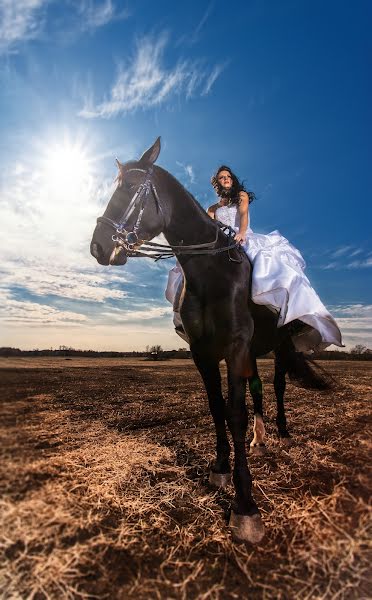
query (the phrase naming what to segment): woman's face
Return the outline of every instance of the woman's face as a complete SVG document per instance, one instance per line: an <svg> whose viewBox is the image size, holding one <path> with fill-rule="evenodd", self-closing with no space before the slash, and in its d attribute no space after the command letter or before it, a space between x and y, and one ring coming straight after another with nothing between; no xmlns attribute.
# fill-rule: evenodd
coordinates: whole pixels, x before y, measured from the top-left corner
<svg viewBox="0 0 372 600"><path fill-rule="evenodd" d="M231 189L232 185L232 178L230 172L226 170L223 170L218 173L217 179L220 185L225 189Z"/></svg>

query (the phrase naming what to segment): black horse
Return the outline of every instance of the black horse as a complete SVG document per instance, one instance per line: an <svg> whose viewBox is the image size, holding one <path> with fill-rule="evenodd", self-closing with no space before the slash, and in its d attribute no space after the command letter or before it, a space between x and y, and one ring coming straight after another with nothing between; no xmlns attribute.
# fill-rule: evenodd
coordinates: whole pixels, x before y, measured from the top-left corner
<svg viewBox="0 0 372 600"><path fill-rule="evenodd" d="M293 331L287 326L277 328L277 315L267 307L254 304L250 296L251 265L245 253L233 239L233 234L209 217L193 197L171 174L154 164L160 153L160 137L138 160L119 164L118 185L102 217L98 218L91 244L91 253L101 265L125 265L128 256L166 257L172 252L177 256L184 273L184 288L182 294L180 313L194 361L204 381L217 436L216 457L211 467L210 483L222 487L231 479L230 448L226 430L226 422L232 436L234 447L233 481L236 494L232 506L230 525L236 538L256 543L263 539L264 529L259 511L252 495L252 481L246 458L246 436L248 420L245 400L247 380L254 404L254 437L251 447L260 450L264 445L264 433L261 383L257 370L256 358L274 349L276 358L274 386L278 404L277 421L279 436L284 439L289 438L284 411L285 376L287 372L303 386L324 389L327 385L325 379L313 370L302 354L295 352L291 338ZM226 402L222 394L219 361L226 360L228 375L228 397ZM160 246L149 241L162 232L170 246Z"/></svg>

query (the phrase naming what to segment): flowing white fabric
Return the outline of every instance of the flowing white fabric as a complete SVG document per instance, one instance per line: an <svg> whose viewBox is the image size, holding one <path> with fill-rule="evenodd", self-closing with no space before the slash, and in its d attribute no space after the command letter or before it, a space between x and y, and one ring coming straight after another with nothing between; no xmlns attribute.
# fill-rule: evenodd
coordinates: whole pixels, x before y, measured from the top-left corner
<svg viewBox="0 0 372 600"><path fill-rule="evenodd" d="M304 351L315 349L323 349L332 344L342 347L341 334L335 321L323 304L304 273L305 262L299 251L283 236L277 230L265 235L255 233L248 227L246 241L243 246L253 266L252 277L252 299L255 303L268 306L279 314L278 328L296 319L300 320L309 326L302 332L292 337L297 350ZM183 275L182 270L178 264L169 274L166 297L173 305L175 310L174 321L176 326L182 324L178 311L179 296L183 285ZM216 219L238 231L239 227L239 212L236 205L218 207L215 214Z"/></svg>

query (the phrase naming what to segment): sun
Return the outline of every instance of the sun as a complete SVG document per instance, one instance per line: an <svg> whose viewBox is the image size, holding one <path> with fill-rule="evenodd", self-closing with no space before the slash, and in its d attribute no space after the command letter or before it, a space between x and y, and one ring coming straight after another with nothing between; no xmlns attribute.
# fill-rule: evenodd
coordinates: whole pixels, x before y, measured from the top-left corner
<svg viewBox="0 0 372 600"><path fill-rule="evenodd" d="M89 237L92 220L97 210L96 202L97 186L96 157L88 140L77 132L75 136L67 134L45 140L37 143L40 148L35 166L35 172L34 176L36 192L34 200L35 216L39 227L43 229L49 242L55 244L57 239L68 245L74 244L76 240Z"/></svg>
<svg viewBox="0 0 372 600"><path fill-rule="evenodd" d="M44 161L43 170L43 179L48 191L52 193L54 197L63 197L66 201L70 201L89 186L89 182L91 178L91 162L80 144L71 142L65 142L62 144L58 144L49 148Z"/></svg>

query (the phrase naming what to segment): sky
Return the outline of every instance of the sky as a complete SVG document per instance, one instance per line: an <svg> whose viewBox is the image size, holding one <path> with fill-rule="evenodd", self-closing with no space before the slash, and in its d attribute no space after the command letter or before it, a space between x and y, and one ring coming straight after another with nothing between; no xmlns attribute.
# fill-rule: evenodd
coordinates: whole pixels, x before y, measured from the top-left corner
<svg viewBox="0 0 372 600"><path fill-rule="evenodd" d="M157 163L177 177L205 208L216 201L209 179L220 163L229 165L258 197L250 208L251 227L262 234L277 229L300 249L307 263L307 276L341 328L346 349L361 343L372 349L371 146L371 30L372 4L369 0L300 0L190 1L177 4L174 0L0 0L0 345L27 349L68 347L103 350L141 350L158 343L166 350L186 345L173 331L172 309L164 297L167 275L175 260L154 263L149 259L130 259L125 267L101 267L88 251L97 216L101 215L115 187L115 156L123 162L139 158L160 134L163 146Z"/></svg>

